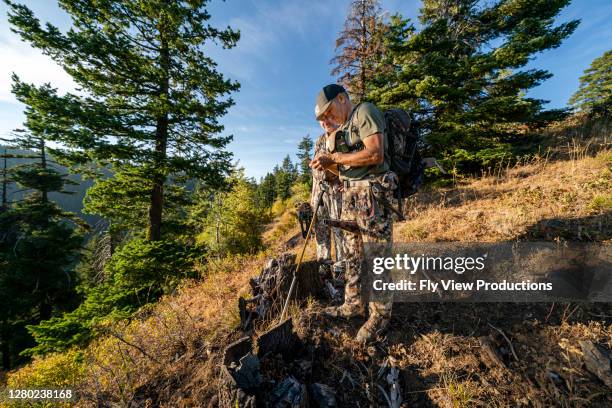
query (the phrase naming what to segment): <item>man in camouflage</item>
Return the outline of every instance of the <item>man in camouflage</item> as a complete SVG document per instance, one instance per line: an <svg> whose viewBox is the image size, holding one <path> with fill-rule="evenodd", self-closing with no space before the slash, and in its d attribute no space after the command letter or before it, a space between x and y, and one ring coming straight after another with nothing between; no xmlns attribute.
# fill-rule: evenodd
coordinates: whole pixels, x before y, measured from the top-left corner
<svg viewBox="0 0 612 408"><path fill-rule="evenodd" d="M315 208L315 202L321 190L321 183L327 183L328 187L327 191L323 193L322 200L315 221L314 230L317 249L317 260L328 267L332 264L331 249L331 239L333 236L336 257L336 261L340 261L345 258L343 257L344 248L343 231L339 228L334 228L324 224L322 220L330 218L335 219L340 219L342 204L342 186L338 175L328 170L319 170L313 169L312 173L313 177L313 184L311 198L311 207ZM326 146L326 134L322 134L315 142L314 151L314 156L328 153Z"/></svg>
<svg viewBox="0 0 612 408"><path fill-rule="evenodd" d="M328 140L328 150L332 154L320 154L310 163L314 170L325 170L337 165L344 190L341 220L356 223L359 230L344 231L346 270L345 302L341 306L328 308L324 311L327 316L348 318L363 315L365 311L362 283L362 265L364 258L363 242L392 242L392 211L382 203L391 201L393 192L397 187L397 176L390 171L386 148L385 122L383 114L372 103L362 103L357 106L353 106L344 88L335 84L324 87L318 95L315 110L316 118L326 126L332 126L336 123L342 123ZM369 317L356 336L357 342L367 342L388 325L393 302L388 302L369 302Z"/></svg>

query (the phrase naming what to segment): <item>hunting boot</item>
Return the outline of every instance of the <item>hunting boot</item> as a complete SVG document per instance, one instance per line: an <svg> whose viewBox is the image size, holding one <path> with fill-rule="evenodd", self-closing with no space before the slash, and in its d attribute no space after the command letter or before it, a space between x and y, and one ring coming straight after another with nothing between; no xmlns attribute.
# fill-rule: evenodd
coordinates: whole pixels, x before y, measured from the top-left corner
<svg viewBox="0 0 612 408"><path fill-rule="evenodd" d="M359 343L368 343L375 339L378 334L379 334L388 327L390 319L390 315L387 313L383 313L376 311L371 311L370 315L368 319L363 325L358 332L356 336L355 341Z"/></svg>

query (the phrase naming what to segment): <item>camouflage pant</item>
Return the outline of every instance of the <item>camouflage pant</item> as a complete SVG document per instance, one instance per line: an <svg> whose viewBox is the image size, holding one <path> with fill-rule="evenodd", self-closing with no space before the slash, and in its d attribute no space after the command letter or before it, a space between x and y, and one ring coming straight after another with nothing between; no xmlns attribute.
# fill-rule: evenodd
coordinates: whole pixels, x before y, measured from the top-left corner
<svg viewBox="0 0 612 408"><path fill-rule="evenodd" d="M322 219L327 218L336 219L340 219L342 204L342 193L339 189L339 185L332 185L327 192L323 194L322 199L313 228L315 234L317 258L319 262L332 260L331 255L331 238L333 235L336 252L336 261L344 259L344 232L339 228L332 228L323 224ZM313 186L311 207L312 206L314 210L316 200L320 191L319 183L315 181Z"/></svg>
<svg viewBox="0 0 612 408"><path fill-rule="evenodd" d="M371 187L364 185L350 186L344 191L342 213L342 220L351 221L356 221L362 231L356 233L344 231L345 245L346 273L345 304L359 306L363 303L363 294L361 286L363 273L368 273L362 269L364 258L364 242L392 243L393 223L391 211L383 206L375 197ZM390 203L394 189L397 187L397 176L391 172L379 178L381 186L385 189L381 192ZM383 318L390 317L392 306L392 301L384 303L380 302L369 302L369 310L370 316L377 316Z"/></svg>

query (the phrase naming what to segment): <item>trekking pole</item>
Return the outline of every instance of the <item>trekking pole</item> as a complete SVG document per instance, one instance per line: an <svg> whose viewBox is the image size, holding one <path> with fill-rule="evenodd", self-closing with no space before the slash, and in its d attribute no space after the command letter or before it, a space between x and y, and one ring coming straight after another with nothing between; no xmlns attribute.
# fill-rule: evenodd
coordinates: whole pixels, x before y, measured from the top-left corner
<svg viewBox="0 0 612 408"><path fill-rule="evenodd" d="M297 279L297 274L301 265L307 244L311 234L314 223L316 219L318 209L322 199L323 194L328 190L328 185L324 181L320 181L320 187L321 189L318 195L316 200L312 218L308 228L307 234L300 254L298 260L292 279L290 287L282 310L281 317L280 321L282 322L286 315L290 299L294 290Z"/></svg>

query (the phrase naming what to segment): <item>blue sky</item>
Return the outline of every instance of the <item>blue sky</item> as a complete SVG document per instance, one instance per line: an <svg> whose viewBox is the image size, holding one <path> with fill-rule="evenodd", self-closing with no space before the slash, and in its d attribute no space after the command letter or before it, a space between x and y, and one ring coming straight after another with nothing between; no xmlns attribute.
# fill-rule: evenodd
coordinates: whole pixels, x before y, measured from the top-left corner
<svg viewBox="0 0 612 408"><path fill-rule="evenodd" d="M329 60L333 57L335 39L342 27L350 1L311 0L307 2L300 0L265 1L261 0L212 0L209 8L215 25L222 27L229 25L241 31L242 38L238 46L232 50L210 49L223 74L242 83L241 90L233 96L237 104L220 120L225 126L225 134L234 134L234 140L229 147L249 176L260 178L288 153L295 159L296 146L304 135L317 136L321 131L313 117L314 99L321 86L336 80L330 74ZM554 74L553 78L530 92L530 96L551 101L548 107L562 107L577 88L579 77L595 58L612 47L612 2L604 0L575 0L562 13L557 21L562 22L577 18L583 20L576 32L558 48L537 55L527 67L546 69ZM39 84L49 82L62 91L73 90L73 84L69 77L49 59L19 40L9 29L6 19L7 6L0 2L0 138L23 122L23 106L16 101L10 92L10 74L15 71L22 79ZM41 20L50 22L64 29L69 26L70 19L52 0L28 0L27 3ZM416 20L421 1L382 0L383 10L393 13L397 12Z"/></svg>

